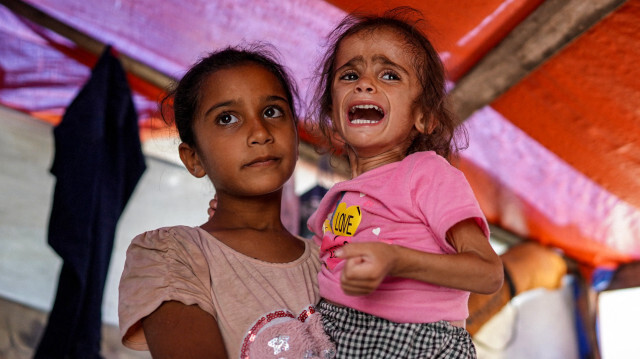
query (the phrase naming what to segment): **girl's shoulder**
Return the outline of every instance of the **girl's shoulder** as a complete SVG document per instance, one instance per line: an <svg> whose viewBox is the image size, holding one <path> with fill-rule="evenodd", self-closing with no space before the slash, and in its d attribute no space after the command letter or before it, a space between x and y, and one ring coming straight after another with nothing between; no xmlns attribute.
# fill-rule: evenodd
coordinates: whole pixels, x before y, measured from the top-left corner
<svg viewBox="0 0 640 359"><path fill-rule="evenodd" d="M135 236L132 242L141 245L151 245L155 246L160 245L169 245L177 241L196 241L202 237L202 230L198 227L193 227L181 225L173 226L163 227L147 231Z"/></svg>
<svg viewBox="0 0 640 359"><path fill-rule="evenodd" d="M446 168L453 167L447 160L433 151L421 151L410 154L401 161L401 166L417 167L415 166L422 167L426 165L431 166L444 167Z"/></svg>
<svg viewBox="0 0 640 359"><path fill-rule="evenodd" d="M155 252L164 253L164 257L171 256L185 257L200 256L196 253L202 253L211 241L211 235L207 232L198 227L180 225L176 226L163 227L142 233L133 238L127 251L141 253Z"/></svg>
<svg viewBox="0 0 640 359"><path fill-rule="evenodd" d="M197 227L175 226L159 228L142 233L133 239L127 250L126 259L119 285L119 317L122 340L125 345L140 350L148 350L144 337L141 332L141 319L150 314L166 301L177 301L187 305L195 304L215 317L216 310L211 299L211 282L210 263L202 246L198 245L201 234Z"/></svg>
<svg viewBox="0 0 640 359"><path fill-rule="evenodd" d="M432 151L426 151L422 152L417 152L408 156L402 161L402 165L398 169L400 173L408 174L415 181L421 181L432 177L439 178L458 177L462 175L462 172L446 160L446 159Z"/></svg>
<svg viewBox="0 0 640 359"><path fill-rule="evenodd" d="M163 227L145 232L138 235L133 239L129 247L129 251L133 250L156 251L164 252L168 256L183 254L183 255L192 256L199 252L208 257L218 254L223 255L230 254L241 257L246 256L229 247L204 229L197 227L180 225L176 226ZM317 247L312 241L298 237L306 246L303 257L314 256L318 251Z"/></svg>

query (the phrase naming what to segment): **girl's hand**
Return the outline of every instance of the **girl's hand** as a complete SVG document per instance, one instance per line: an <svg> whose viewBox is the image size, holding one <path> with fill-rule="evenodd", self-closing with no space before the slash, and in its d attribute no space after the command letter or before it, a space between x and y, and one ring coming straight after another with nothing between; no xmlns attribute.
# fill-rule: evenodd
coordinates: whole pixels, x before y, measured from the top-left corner
<svg viewBox="0 0 640 359"><path fill-rule="evenodd" d="M351 295L366 295L375 290L386 276L391 276L417 280L435 285L483 294L490 294L499 290L503 283L503 267L502 262L473 218L455 224L447 233L447 240L456 250L456 254L441 254L429 253L397 245L391 245L379 242L363 243L349 243L336 252L336 256L346 259L342 273L341 286L345 293Z"/></svg>
<svg viewBox="0 0 640 359"><path fill-rule="evenodd" d="M351 243L344 246L336 251L336 256L345 260L341 276L341 286L344 292L349 295L358 296L366 295L376 290L382 281L390 272L394 266L396 258L394 246L385 243L373 242L365 243Z"/></svg>
<svg viewBox="0 0 640 359"><path fill-rule="evenodd" d="M212 218L217 208L217 193L212 200L211 199L209 203L209 207L207 210L209 218L210 219Z"/></svg>

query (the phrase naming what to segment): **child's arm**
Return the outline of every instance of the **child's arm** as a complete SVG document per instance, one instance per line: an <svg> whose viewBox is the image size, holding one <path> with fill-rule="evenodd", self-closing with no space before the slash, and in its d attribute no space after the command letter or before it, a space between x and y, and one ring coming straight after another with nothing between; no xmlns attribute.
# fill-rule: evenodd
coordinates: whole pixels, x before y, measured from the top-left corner
<svg viewBox="0 0 640 359"><path fill-rule="evenodd" d="M209 314L195 305L187 305L174 301L165 302L142 321L143 329L153 359L162 358L227 358L225 346L216 320Z"/></svg>
<svg viewBox="0 0 640 359"><path fill-rule="evenodd" d="M351 295L365 295L374 291L386 276L404 277L443 286L484 294L493 293L501 287L504 273L501 260L491 246L474 219L468 219L455 224L447 233L447 240L456 250L457 254L432 254L396 245L391 245L379 242L361 243L351 243L341 248L336 254L345 260L341 278L343 291Z"/></svg>

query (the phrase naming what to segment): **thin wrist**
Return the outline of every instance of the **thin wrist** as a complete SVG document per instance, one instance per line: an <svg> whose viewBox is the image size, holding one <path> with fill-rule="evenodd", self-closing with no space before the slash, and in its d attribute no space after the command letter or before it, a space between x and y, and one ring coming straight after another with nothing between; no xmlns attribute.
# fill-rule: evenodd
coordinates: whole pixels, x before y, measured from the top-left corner
<svg viewBox="0 0 640 359"><path fill-rule="evenodd" d="M403 272L404 268L402 268L402 261L400 260L402 257L401 251L403 247L392 244L388 244L389 255L392 259L390 265L389 276L399 276Z"/></svg>

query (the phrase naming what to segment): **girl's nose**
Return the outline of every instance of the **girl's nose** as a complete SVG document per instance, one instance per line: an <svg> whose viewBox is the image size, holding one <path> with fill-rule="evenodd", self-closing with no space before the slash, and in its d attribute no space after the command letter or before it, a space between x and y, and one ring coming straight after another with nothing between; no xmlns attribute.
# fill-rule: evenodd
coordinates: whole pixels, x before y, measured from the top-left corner
<svg viewBox="0 0 640 359"><path fill-rule="evenodd" d="M373 83L368 76L363 76L358 79L358 80L356 84L355 91L358 92L374 93L376 89Z"/></svg>
<svg viewBox="0 0 640 359"><path fill-rule="evenodd" d="M271 133L265 120L260 118L254 120L248 137L248 145L262 145L270 143L274 141L274 138Z"/></svg>

